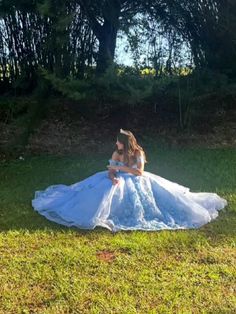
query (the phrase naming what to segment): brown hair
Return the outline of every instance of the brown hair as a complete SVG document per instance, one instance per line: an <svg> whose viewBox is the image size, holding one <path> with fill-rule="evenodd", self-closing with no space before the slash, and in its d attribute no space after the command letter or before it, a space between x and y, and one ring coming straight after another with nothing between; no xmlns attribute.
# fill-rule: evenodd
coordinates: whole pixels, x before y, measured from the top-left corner
<svg viewBox="0 0 236 314"><path fill-rule="evenodd" d="M143 149L140 145L138 145L137 141L132 132L131 132L127 130L122 130L122 133L118 133L117 136L117 140L124 145L124 149L122 150L118 150L117 146L116 149L116 151L120 154L124 154L124 161L128 163L132 159L136 161L136 154L137 152L141 153L144 158L144 162L148 162L146 160L146 155Z"/></svg>

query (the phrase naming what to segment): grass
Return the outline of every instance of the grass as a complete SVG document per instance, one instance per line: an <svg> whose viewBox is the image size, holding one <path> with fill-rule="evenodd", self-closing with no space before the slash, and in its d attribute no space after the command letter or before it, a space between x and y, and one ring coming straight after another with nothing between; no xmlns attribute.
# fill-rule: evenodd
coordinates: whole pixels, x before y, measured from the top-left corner
<svg viewBox="0 0 236 314"><path fill-rule="evenodd" d="M236 149L170 149L157 147L151 142L146 148L149 162L146 166L146 170L160 175L168 179L190 187L192 191L216 192L228 200L229 205L219 213L217 219L199 229L160 231L152 232L132 231L113 233L103 228L88 231L64 227L51 222L38 214L31 208L31 201L35 191L57 183L72 184L98 171L103 170L110 156L100 154L94 159L90 156L78 156L64 157L48 156L28 157L24 160L16 160L0 164L0 312L9 314L14 313L84 313L140 313L144 314L169 313L236 313Z"/></svg>

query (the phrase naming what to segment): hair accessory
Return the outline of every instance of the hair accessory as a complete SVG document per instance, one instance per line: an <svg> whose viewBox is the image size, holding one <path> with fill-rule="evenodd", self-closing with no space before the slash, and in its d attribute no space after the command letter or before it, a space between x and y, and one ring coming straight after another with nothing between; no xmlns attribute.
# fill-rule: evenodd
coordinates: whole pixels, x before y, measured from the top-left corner
<svg viewBox="0 0 236 314"><path fill-rule="evenodd" d="M120 131L121 134L125 134L125 135L129 136L129 134L121 128Z"/></svg>

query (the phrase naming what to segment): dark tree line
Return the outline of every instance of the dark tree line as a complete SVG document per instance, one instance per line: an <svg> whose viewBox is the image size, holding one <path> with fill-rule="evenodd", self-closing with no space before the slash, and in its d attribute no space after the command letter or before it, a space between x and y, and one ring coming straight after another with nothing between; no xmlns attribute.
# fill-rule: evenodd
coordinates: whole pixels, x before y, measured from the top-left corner
<svg viewBox="0 0 236 314"><path fill-rule="evenodd" d="M27 0L21 1L15 1L2 3L0 8L1 12L0 37L0 69L1 79L4 85L7 86L12 83L17 85L26 84L31 89L36 81L37 70L39 66L46 69L60 77L64 77L70 75L74 77L84 77L85 67L91 67L94 63L94 54L97 48L97 40L80 6L74 1L50 1L44 2Z"/></svg>
<svg viewBox="0 0 236 314"><path fill-rule="evenodd" d="M156 30L160 29L167 34L172 44L166 66L171 74L174 55L173 50L176 39L180 39L190 46L194 64L197 68L206 67L224 73L232 77L236 77L236 2L232 0L148 0L144 1L138 0L2 0L0 4L0 71L1 89L6 90L12 85L27 89L32 89L37 82L38 69L43 68L53 73L60 78L70 77L77 78L84 78L94 72L98 75L102 75L113 62L118 31L123 31L128 34L130 30L134 25L137 15L145 17L139 20L147 30L147 38L154 46L158 35L158 31L152 36L148 36L150 29L150 24L147 20L152 21L152 25ZM153 60L153 66L157 67L160 62L160 54L154 51ZM136 47L140 44L138 40Z"/></svg>

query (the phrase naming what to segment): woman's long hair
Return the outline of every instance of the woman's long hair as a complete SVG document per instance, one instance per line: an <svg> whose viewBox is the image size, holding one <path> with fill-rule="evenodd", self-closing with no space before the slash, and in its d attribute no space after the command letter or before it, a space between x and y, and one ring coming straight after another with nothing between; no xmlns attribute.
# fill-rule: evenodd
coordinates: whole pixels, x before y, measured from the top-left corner
<svg viewBox="0 0 236 314"><path fill-rule="evenodd" d="M137 152L139 152L143 155L145 163L146 161L146 155L143 149L140 145L138 145L137 141L132 132L125 130L120 129L122 130L121 132L117 134L117 140L124 145L124 149L120 150L116 147L116 151L120 154L123 154L124 156L124 162L128 163L129 164L131 160L135 162L136 160L135 156Z"/></svg>

